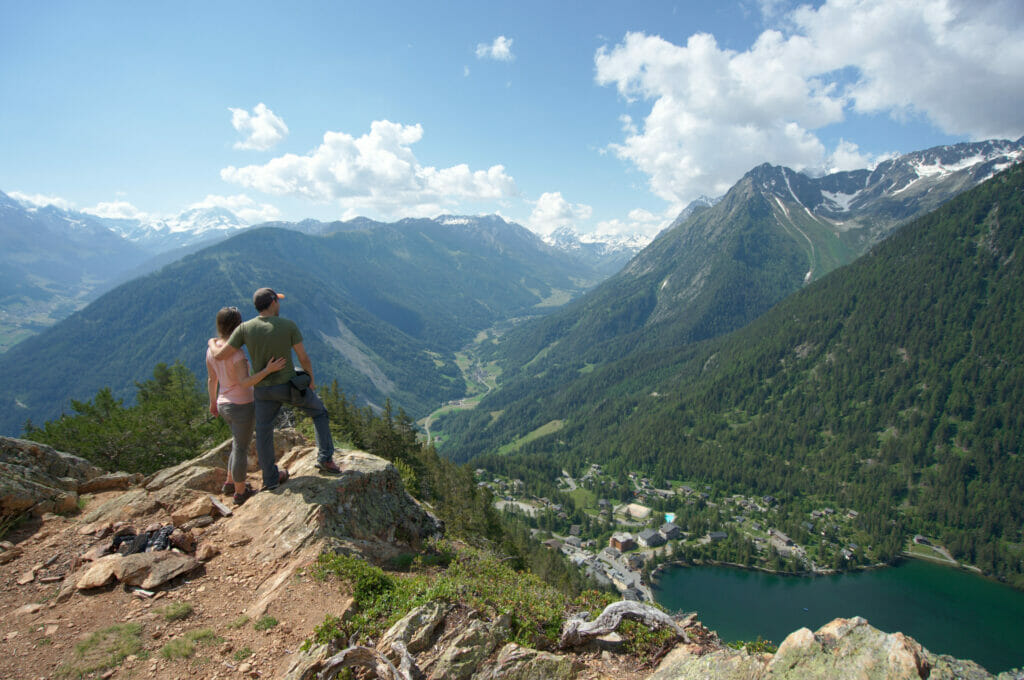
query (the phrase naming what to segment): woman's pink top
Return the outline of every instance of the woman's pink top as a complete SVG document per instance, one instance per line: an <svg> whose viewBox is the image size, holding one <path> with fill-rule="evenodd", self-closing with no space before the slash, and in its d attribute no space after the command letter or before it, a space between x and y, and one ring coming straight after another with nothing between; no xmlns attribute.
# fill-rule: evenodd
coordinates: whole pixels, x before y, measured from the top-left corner
<svg viewBox="0 0 1024 680"><path fill-rule="evenodd" d="M213 366L218 382L218 404L230 403L235 404L246 404L254 401L253 387L245 387L236 382L232 368L234 363L241 362L245 364L246 370L245 372L248 376L248 361L243 351L236 351L228 359L214 359L208 347L206 356L208 364Z"/></svg>

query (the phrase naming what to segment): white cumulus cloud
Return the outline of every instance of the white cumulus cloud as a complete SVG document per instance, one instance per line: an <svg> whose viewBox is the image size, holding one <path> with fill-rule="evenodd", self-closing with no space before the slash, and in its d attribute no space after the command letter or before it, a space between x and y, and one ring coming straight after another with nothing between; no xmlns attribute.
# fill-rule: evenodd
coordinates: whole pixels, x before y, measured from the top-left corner
<svg viewBox="0 0 1024 680"><path fill-rule="evenodd" d="M189 205L188 209L222 208L231 212L247 223L254 224L269 221L278 220L281 216L280 210L271 204L265 203L259 204L247 195L239 194L229 196L215 195L211 194L206 196L203 200Z"/></svg>
<svg viewBox="0 0 1024 680"><path fill-rule="evenodd" d="M333 131L325 133L321 144L306 155L286 154L264 164L241 167L230 166L221 170L221 178L227 181L268 194L299 197L321 202L337 201L345 216L376 214L386 216L422 216L433 215L464 200L490 200L511 197L518 193L515 182L502 165L495 165L485 170L473 170L464 164L439 169L421 164L410 147L421 139L424 131L420 125L405 125L382 120L373 122L369 132L360 137Z"/></svg>
<svg viewBox="0 0 1024 680"><path fill-rule="evenodd" d="M261 102L250 113L244 109L234 108L228 108L232 115L232 126L245 137L234 144L234 148L245 150L268 150L286 137L289 131L283 120Z"/></svg>
<svg viewBox="0 0 1024 680"><path fill-rule="evenodd" d="M122 219L133 219L141 221L145 221L149 219L150 215L140 210L128 201L111 201L109 202L100 202L94 207L82 209L83 211L103 218Z"/></svg>
<svg viewBox="0 0 1024 680"><path fill-rule="evenodd" d="M626 219L616 218L602 221L597 224L593 232L595 237L608 236L628 236L639 235L648 239L652 239L673 221L678 211L671 205L664 213L659 214L643 209L634 209L629 212Z"/></svg>
<svg viewBox="0 0 1024 680"><path fill-rule="evenodd" d="M645 33L630 33L616 46L599 48L595 56L596 82L614 87L629 102L651 107L642 122L623 115L623 140L609 149L648 175L651 191L680 209L700 194L721 195L746 171L764 161L814 171L872 165L878 162L844 139L828 150L816 131L843 120L852 112L889 115L898 120L922 116L947 133L975 138L1019 136L1024 130L1024 78L1024 5L1014 0L997 0L982 3L965 0L828 0L817 7L804 5L781 18L781 29L766 30L743 52L722 48L711 34L694 34L681 46ZM778 14L778 2L762 2L766 14Z"/></svg>
<svg viewBox="0 0 1024 680"><path fill-rule="evenodd" d="M498 35L492 43L481 43L477 45L475 52L478 59L489 59L508 62L514 60L515 56L511 51L513 40L502 35Z"/></svg>
<svg viewBox="0 0 1024 680"><path fill-rule="evenodd" d="M533 231L542 235L550 234L560 227L567 226L573 227L577 231L581 231L580 223L589 219L592 214L591 206L583 204L574 204L564 199L560 192L546 192L537 200L526 225Z"/></svg>
<svg viewBox="0 0 1024 680"><path fill-rule="evenodd" d="M64 210L74 210L75 206L73 202L60 197L41 194L27 194L17 191L11 191L8 195L15 200L23 204L38 207L54 206Z"/></svg>

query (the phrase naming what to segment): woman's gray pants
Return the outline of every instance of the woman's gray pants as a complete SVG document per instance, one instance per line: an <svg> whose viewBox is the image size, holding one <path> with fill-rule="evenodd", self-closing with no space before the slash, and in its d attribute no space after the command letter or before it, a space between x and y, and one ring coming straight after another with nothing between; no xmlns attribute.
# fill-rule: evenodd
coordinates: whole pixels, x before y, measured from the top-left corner
<svg viewBox="0 0 1024 680"><path fill-rule="evenodd" d="M245 482L248 464L248 453L253 434L255 413L254 402L243 404L236 404L230 403L218 404L218 411L228 424L233 436L232 448L228 463L228 470L233 482Z"/></svg>

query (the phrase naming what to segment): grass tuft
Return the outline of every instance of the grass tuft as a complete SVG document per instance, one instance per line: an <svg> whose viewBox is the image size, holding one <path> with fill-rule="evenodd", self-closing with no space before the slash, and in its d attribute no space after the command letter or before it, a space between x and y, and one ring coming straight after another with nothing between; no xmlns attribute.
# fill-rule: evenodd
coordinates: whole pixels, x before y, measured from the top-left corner
<svg viewBox="0 0 1024 680"><path fill-rule="evenodd" d="M163 616L166 621L174 621L181 620L189 616L193 611L193 605L187 602L175 602L156 610Z"/></svg>
<svg viewBox="0 0 1024 680"><path fill-rule="evenodd" d="M56 676L63 678L80 678L95 672L118 666L127 656L140 653L143 648L141 638L141 625L136 623L114 625L92 633L89 637L75 645L72 655L72 661L63 665L57 669Z"/></svg>
<svg viewBox="0 0 1024 680"><path fill-rule="evenodd" d="M159 652L161 657L171 660L189 658L194 654L199 643L210 644L222 641L211 628L203 628L189 632L165 645Z"/></svg>
<svg viewBox="0 0 1024 680"><path fill-rule="evenodd" d="M278 625L278 620L272 616L265 616L254 623L254 629L258 631L265 631Z"/></svg>
<svg viewBox="0 0 1024 680"><path fill-rule="evenodd" d="M232 629L238 629L244 627L248 622L249 624L250 618L246 615L241 615L227 624L227 628Z"/></svg>

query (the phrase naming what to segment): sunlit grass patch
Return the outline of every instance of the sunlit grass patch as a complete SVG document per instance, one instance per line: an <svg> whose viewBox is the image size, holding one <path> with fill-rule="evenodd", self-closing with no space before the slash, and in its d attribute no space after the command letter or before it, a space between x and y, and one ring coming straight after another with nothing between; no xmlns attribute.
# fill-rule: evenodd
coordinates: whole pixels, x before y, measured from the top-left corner
<svg viewBox="0 0 1024 680"><path fill-rule="evenodd" d="M127 656L140 653L143 648L141 638L141 625L137 623L125 623L111 626L92 633L89 637L75 645L71 661L57 669L57 677L65 677L80 678L94 672L118 666Z"/></svg>

